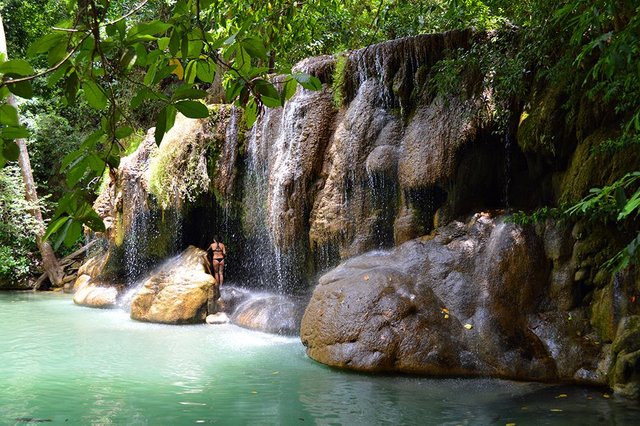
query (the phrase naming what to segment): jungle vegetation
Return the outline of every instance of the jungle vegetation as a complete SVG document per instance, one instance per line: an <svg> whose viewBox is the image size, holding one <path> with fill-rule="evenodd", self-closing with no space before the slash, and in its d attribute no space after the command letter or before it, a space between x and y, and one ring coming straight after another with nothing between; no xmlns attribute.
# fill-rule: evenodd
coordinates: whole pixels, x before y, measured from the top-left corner
<svg viewBox="0 0 640 426"><path fill-rule="evenodd" d="M6 32L7 56L0 57L0 274L14 277L30 275L36 262L34 233L40 225L27 214L34 208L16 188L20 185L17 140L26 139L42 211L48 228L46 233L59 255L79 241L83 224L99 231L104 226L90 207L105 171L117 167L122 156L140 141L147 127L156 126L157 143L173 124L177 112L195 118L207 116L207 109L200 101L214 82L222 82L224 100L243 106L248 127L252 125L261 109L281 106L300 85L311 90L321 86L317 78L290 70L293 63L307 56L336 53L393 38L469 27L489 33L490 42L451 55L440 63L434 80L439 90L451 90L464 68L477 67L501 96L497 111L507 120L512 99L523 99L536 84L566 84L568 74L579 81L578 90L610 107L612 119L621 124L618 135L598 148L604 151L624 150L640 141L640 3L636 0L520 0L306 0L238 1L204 0L0 0L0 12ZM621 177L615 184L593 189L582 202L564 208L562 214L587 215L597 220L626 221L635 219L640 208L638 173ZM616 258L614 267L622 268L637 257L637 236ZM11 95L18 98L17 110L7 101ZM270 75L280 75L281 83L273 85Z"/></svg>

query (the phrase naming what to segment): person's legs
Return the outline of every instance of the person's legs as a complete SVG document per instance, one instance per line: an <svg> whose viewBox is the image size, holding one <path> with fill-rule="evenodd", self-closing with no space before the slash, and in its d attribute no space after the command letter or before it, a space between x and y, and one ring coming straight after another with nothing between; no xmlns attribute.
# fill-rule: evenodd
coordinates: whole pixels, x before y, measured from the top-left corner
<svg viewBox="0 0 640 426"><path fill-rule="evenodd" d="M220 283L219 277L220 263L218 260L214 259L212 260L213 268L213 275L217 285L221 284Z"/></svg>
<svg viewBox="0 0 640 426"><path fill-rule="evenodd" d="M219 285L220 287L223 283L224 277L224 260L218 261L219 265L218 273L219 277Z"/></svg>

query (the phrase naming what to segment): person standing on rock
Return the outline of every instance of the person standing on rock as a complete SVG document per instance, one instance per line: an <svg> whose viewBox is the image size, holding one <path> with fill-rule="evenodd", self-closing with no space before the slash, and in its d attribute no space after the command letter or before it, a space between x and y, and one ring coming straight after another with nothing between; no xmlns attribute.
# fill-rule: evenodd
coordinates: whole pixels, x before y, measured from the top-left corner
<svg viewBox="0 0 640 426"><path fill-rule="evenodd" d="M210 250L212 253L212 266L213 276L216 281L218 288L223 284L224 276L224 260L226 256L226 248L224 244L220 242L219 236L215 235L213 241L207 249L207 255Z"/></svg>

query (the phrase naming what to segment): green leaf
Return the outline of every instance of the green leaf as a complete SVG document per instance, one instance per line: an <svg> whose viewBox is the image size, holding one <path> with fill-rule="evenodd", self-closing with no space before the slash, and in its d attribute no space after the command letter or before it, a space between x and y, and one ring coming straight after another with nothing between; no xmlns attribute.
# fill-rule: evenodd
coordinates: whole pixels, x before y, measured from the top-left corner
<svg viewBox="0 0 640 426"><path fill-rule="evenodd" d="M89 161L87 157L83 157L77 162L68 170L66 178L67 184L70 188L74 187L83 177L89 165Z"/></svg>
<svg viewBox="0 0 640 426"><path fill-rule="evenodd" d="M251 128L255 122L257 118L257 113L258 111L257 104L254 98L251 98L247 104L246 108L245 109L245 117L247 128Z"/></svg>
<svg viewBox="0 0 640 426"><path fill-rule="evenodd" d="M10 140L22 138L28 138L29 134L28 130L23 126L10 126L8 127L0 128L0 138Z"/></svg>
<svg viewBox="0 0 640 426"><path fill-rule="evenodd" d="M171 100L175 101L183 99L201 99L207 97L207 92L202 90L192 88L188 85L185 84L178 87L172 96Z"/></svg>
<svg viewBox="0 0 640 426"><path fill-rule="evenodd" d="M225 98L227 102L232 102L236 97L240 93L244 86L244 80L238 80L234 81L230 81L225 89Z"/></svg>
<svg viewBox="0 0 640 426"><path fill-rule="evenodd" d="M236 68L243 72L248 72L251 67L251 57L248 53L247 50L242 47L237 48L237 53L234 59L234 63Z"/></svg>
<svg viewBox="0 0 640 426"><path fill-rule="evenodd" d="M66 230L66 234L64 238L64 243L66 247L70 247L74 245L78 240L78 239L82 237L82 223L74 220L72 220L70 226Z"/></svg>
<svg viewBox="0 0 640 426"><path fill-rule="evenodd" d="M130 127L119 127L115 132L115 136L117 139L121 139L125 138L129 136L133 133L133 129Z"/></svg>
<svg viewBox="0 0 640 426"><path fill-rule="evenodd" d="M192 58L200 56L202 52L204 45L202 41L198 40L188 41L188 57Z"/></svg>
<svg viewBox="0 0 640 426"><path fill-rule="evenodd" d="M157 44L158 42L158 48L163 51L167 49L169 46L170 38L168 37L163 37L159 39L158 38Z"/></svg>
<svg viewBox="0 0 640 426"><path fill-rule="evenodd" d="M14 94L18 96L26 99L30 99L33 95L33 90L30 81L22 81L24 82L14 83L8 82L7 86L10 91Z"/></svg>
<svg viewBox="0 0 640 426"><path fill-rule="evenodd" d="M77 93L79 86L79 81L76 72L72 72L65 81L65 97L70 105L75 104Z"/></svg>
<svg viewBox="0 0 640 426"><path fill-rule="evenodd" d="M56 232L71 219L71 218L67 216L64 216L50 222L44 235L43 238L45 241L49 239L51 235L52 235Z"/></svg>
<svg viewBox="0 0 640 426"><path fill-rule="evenodd" d="M48 50L47 59L48 64L52 67L58 63L68 54L67 49L67 43L62 41L53 46Z"/></svg>
<svg viewBox="0 0 640 426"><path fill-rule="evenodd" d="M94 210L89 206L89 209L79 218L90 228L96 232L105 232L104 222Z"/></svg>
<svg viewBox="0 0 640 426"><path fill-rule="evenodd" d="M80 150L74 150L67 154L63 159L61 163L60 170L62 172L73 162L77 160L78 158L84 154L84 151Z"/></svg>
<svg viewBox="0 0 640 426"><path fill-rule="evenodd" d="M188 35L184 34L181 40L181 46L180 50L181 56L185 61L188 57L189 51L189 42Z"/></svg>
<svg viewBox="0 0 640 426"><path fill-rule="evenodd" d="M169 29L173 27L171 24L166 23L159 20L155 20L147 23L143 23L136 25L129 30L128 38L131 39L138 38L145 35L150 36L162 34L166 32Z"/></svg>
<svg viewBox="0 0 640 426"><path fill-rule="evenodd" d="M23 76L27 76L34 73L32 66L26 61L22 59L14 59L0 64L0 73L7 74L15 74Z"/></svg>
<svg viewBox="0 0 640 426"><path fill-rule="evenodd" d="M0 106L0 124L11 126L20 126L17 110L13 106L6 104Z"/></svg>
<svg viewBox="0 0 640 426"><path fill-rule="evenodd" d="M85 95L87 101L91 107L98 110L102 110L107 106L108 100L105 94L99 86L95 82L91 80L87 80L82 85Z"/></svg>
<svg viewBox="0 0 640 426"><path fill-rule="evenodd" d="M10 161L15 161L18 159L20 152L18 147L16 143L12 141L6 141L5 139L2 149L2 154L4 158Z"/></svg>
<svg viewBox="0 0 640 426"><path fill-rule="evenodd" d="M169 51L174 58L177 54L180 48L180 35L177 29L178 28L174 28L171 35L169 43Z"/></svg>
<svg viewBox="0 0 640 426"><path fill-rule="evenodd" d="M261 95L260 99L264 105L271 108L276 107L282 106L280 95L275 87L271 83L267 81L262 79L255 80L255 88Z"/></svg>
<svg viewBox="0 0 640 426"><path fill-rule="evenodd" d="M167 130L167 107L164 107L159 113L156 120L155 135L155 139L156 145L160 145L164 135Z"/></svg>
<svg viewBox="0 0 640 426"><path fill-rule="evenodd" d="M184 79L185 83L189 84L193 84L196 78L197 62L196 60L191 60L188 64L185 71Z"/></svg>
<svg viewBox="0 0 640 426"><path fill-rule="evenodd" d="M308 90L316 91L322 89L322 83L318 78L305 73L293 74L293 78L304 88Z"/></svg>
<svg viewBox="0 0 640 426"><path fill-rule="evenodd" d="M205 118L209 116L209 112L206 106L200 102L196 101L185 100L185 101L176 102L175 106L182 114L189 118Z"/></svg>
<svg viewBox="0 0 640 426"><path fill-rule="evenodd" d="M295 94L297 87L297 83L295 79L291 78L286 80L286 82L283 89L284 100L288 100Z"/></svg>
<svg viewBox="0 0 640 426"><path fill-rule="evenodd" d="M640 206L640 188L633 195L626 203L623 208L618 215L617 220L619 221L624 219L635 211L639 210Z"/></svg>
<svg viewBox="0 0 640 426"><path fill-rule="evenodd" d="M197 61L197 65L196 72L197 78L203 82L208 83L212 83L214 79L215 73L215 65L208 60L201 60L203 59Z"/></svg>
<svg viewBox="0 0 640 426"><path fill-rule="evenodd" d="M81 147L90 150L94 150L97 144L106 134L105 130L99 129L89 135L83 142ZM107 128L109 127L107 122Z"/></svg>
<svg viewBox="0 0 640 426"><path fill-rule="evenodd" d="M46 53L50 51L53 47L62 44L66 47L66 43L62 40L67 36L61 32L52 32L39 39L31 44L27 50L27 56L32 57L41 53Z"/></svg>
<svg viewBox="0 0 640 426"><path fill-rule="evenodd" d="M242 46L248 53L252 57L267 61L267 52L264 44L262 40L258 38L254 37L248 37L241 41Z"/></svg>
<svg viewBox="0 0 640 426"><path fill-rule="evenodd" d="M105 165L105 163L98 155L92 154L88 156L87 155L87 159L88 165L90 170L94 171L96 174L100 174L104 171Z"/></svg>
<svg viewBox="0 0 640 426"><path fill-rule="evenodd" d="M143 83L148 86L149 86L154 83L156 75L158 68L158 63L156 62L149 67L145 76L143 80Z"/></svg>
<svg viewBox="0 0 640 426"><path fill-rule="evenodd" d="M65 224L59 232L58 232L56 241L54 243L54 249L57 250L60 246L64 240L71 224L73 220L68 220Z"/></svg>
<svg viewBox="0 0 640 426"><path fill-rule="evenodd" d="M52 87L54 86L66 75L67 71L71 65L70 61L66 61L61 67L50 75L47 79L47 85L48 87Z"/></svg>

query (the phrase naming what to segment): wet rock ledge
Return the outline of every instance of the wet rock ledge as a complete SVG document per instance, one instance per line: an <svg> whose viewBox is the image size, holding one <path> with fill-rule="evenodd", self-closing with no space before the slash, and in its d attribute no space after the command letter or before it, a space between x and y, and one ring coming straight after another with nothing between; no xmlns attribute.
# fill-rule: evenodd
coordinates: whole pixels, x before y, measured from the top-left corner
<svg viewBox="0 0 640 426"><path fill-rule="evenodd" d="M553 262L547 256L544 242L534 230L506 222L504 217L493 218L488 214L476 214L466 223L455 221L428 237L411 240L387 252L372 252L346 261L320 279L302 320L301 338L309 356L327 365L367 372L395 372L445 376L488 376L524 380L565 381L607 384L607 347L602 345L590 326L587 311L577 308L567 311L558 307L557 298L550 299L549 286L556 286Z"/></svg>

